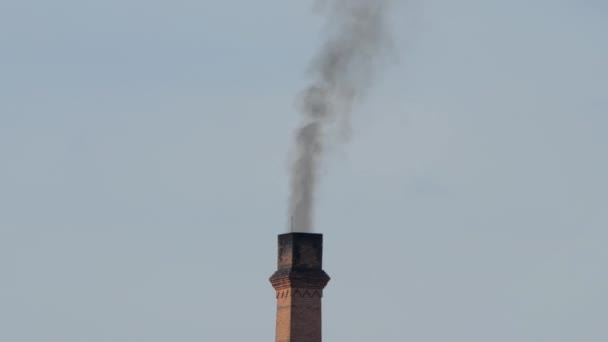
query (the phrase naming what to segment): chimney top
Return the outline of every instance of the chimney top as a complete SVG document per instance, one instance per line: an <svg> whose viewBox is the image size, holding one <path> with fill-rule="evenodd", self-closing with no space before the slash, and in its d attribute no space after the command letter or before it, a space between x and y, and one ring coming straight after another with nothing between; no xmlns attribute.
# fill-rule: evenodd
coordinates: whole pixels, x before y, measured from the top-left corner
<svg viewBox="0 0 608 342"><path fill-rule="evenodd" d="M322 269L322 252L323 238L322 234L306 233L287 233L278 236L278 269L284 269L288 268L295 269Z"/></svg>

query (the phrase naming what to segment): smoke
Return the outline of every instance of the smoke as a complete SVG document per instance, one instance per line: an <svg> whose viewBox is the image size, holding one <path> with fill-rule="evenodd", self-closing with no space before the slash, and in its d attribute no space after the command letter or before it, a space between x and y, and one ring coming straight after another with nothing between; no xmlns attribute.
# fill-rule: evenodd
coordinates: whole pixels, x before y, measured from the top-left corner
<svg viewBox="0 0 608 342"><path fill-rule="evenodd" d="M328 144L339 138L347 138L350 131L352 107L366 94L374 79L376 72L383 63L390 44L390 36L387 27L387 18L392 0L325 0L318 2L320 12L326 15L326 38L312 64L310 69L312 80L301 95L300 108L303 120L296 132L296 156L292 166L291 181L290 208L291 225L293 229L304 232L312 230L314 203L320 168Z"/></svg>

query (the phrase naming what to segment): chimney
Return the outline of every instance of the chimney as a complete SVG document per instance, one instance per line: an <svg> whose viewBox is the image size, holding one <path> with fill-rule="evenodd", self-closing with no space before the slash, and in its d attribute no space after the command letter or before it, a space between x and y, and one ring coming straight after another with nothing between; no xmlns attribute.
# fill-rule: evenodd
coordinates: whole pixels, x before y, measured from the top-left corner
<svg viewBox="0 0 608 342"><path fill-rule="evenodd" d="M322 234L300 233L290 233L278 235L278 269L269 280L276 291L277 303L276 342L321 342L322 334L321 301L323 290L330 278L322 269L322 250L323 238Z"/></svg>

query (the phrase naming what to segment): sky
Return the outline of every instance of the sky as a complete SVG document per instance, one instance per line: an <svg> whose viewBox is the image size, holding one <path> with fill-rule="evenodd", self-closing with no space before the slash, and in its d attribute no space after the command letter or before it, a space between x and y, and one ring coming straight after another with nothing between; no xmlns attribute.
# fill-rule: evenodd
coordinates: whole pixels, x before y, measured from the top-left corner
<svg viewBox="0 0 608 342"><path fill-rule="evenodd" d="M276 235L285 232L290 152L299 117L295 105L297 93L308 83L307 67L322 39L322 20L313 13L311 1L104 0L0 0L0 323L0 340L14 342L273 341L276 299L268 278L276 268ZM335 147L323 167L314 229L325 236L324 268L332 278L323 296L324 340L328 341L509 342L608 341L608 273L608 179L608 63L608 4L599 0L526 0L499 1L403 0L391 11L395 50L391 63L354 116L353 139L348 145Z"/></svg>

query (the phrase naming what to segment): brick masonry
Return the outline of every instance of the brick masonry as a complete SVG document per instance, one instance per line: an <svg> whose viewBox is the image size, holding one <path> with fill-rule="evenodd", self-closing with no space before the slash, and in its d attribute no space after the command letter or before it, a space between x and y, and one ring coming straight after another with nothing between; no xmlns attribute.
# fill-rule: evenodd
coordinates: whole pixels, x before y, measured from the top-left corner
<svg viewBox="0 0 608 342"><path fill-rule="evenodd" d="M324 287L330 279L322 269L322 234L294 233L279 235L279 246L278 269L270 280L276 291L277 305L276 330L276 342L322 342L322 318L321 301Z"/></svg>

